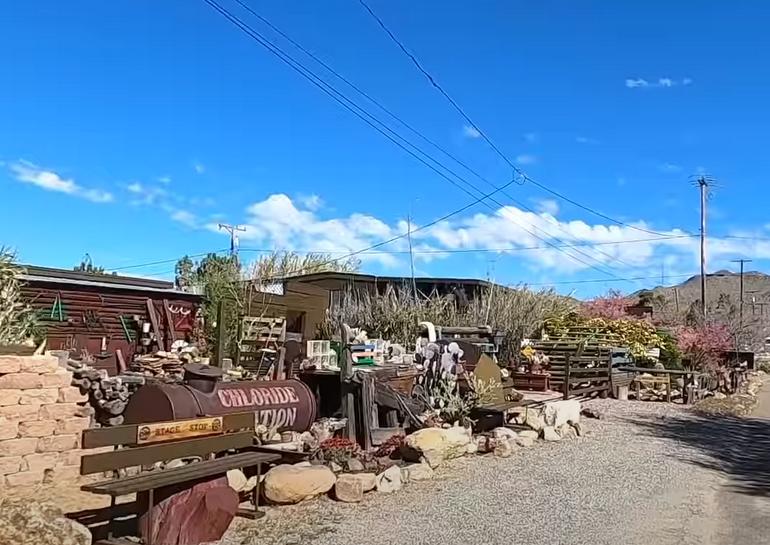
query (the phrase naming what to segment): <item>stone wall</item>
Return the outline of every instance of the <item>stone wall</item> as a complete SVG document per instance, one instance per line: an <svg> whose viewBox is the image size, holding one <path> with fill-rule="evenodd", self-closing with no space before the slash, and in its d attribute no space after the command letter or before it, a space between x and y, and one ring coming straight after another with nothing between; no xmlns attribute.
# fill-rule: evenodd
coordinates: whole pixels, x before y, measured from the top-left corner
<svg viewBox="0 0 770 545"><path fill-rule="evenodd" d="M88 397L81 394L78 388L71 386L72 373L61 367L57 356L12 356L0 355L0 483L2 487L29 486L46 482L74 480L79 477L81 431L90 426L93 409L85 405Z"/></svg>

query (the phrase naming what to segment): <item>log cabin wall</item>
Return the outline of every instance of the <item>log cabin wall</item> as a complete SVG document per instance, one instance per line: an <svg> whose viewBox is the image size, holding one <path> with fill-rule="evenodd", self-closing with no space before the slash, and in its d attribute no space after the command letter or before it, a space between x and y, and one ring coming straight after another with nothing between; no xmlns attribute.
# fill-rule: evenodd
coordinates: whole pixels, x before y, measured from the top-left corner
<svg viewBox="0 0 770 545"><path fill-rule="evenodd" d="M147 300L152 302L164 338L168 338L169 330L165 312L165 304L169 307L176 337L183 339L192 329L196 312L201 302L201 296L175 290L171 282L107 275L98 275L62 270L33 267L27 267L22 292L25 301L37 311L40 323L45 330L48 349L67 349L78 357L84 349L96 358L95 367L107 369L111 375L117 372L116 349L121 351L126 361L130 360L139 348L138 340L141 334L133 317L138 316L141 321L150 321Z"/></svg>

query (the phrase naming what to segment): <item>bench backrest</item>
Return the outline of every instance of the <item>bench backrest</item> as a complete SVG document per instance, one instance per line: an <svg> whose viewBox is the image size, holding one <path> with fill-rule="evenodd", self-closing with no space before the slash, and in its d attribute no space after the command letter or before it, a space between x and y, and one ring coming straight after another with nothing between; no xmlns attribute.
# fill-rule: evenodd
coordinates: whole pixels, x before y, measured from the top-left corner
<svg viewBox="0 0 770 545"><path fill-rule="evenodd" d="M196 456L203 456L228 450L247 447L253 444L255 424L255 416L253 412L231 414L222 416L118 426L84 430L82 437L82 448L86 449L110 446L123 447L113 451L87 455L81 458L81 474L84 475L155 463L172 459Z"/></svg>

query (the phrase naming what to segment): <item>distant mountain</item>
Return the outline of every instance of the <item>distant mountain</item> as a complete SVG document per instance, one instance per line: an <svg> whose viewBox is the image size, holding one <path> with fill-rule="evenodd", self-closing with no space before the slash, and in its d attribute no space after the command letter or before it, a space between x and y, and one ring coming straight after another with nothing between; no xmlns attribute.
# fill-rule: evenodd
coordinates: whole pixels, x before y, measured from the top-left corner
<svg viewBox="0 0 770 545"><path fill-rule="evenodd" d="M743 334L741 338L745 345L758 349L763 347L765 338L770 337L770 275L757 271L744 272L744 291ZM641 290L632 295L652 300L656 316L684 320L689 313L696 317L700 311L700 276L696 275L675 286L658 286L649 290ZM740 328L740 274L725 270L721 270L706 276L706 298L708 315L726 322L736 333Z"/></svg>

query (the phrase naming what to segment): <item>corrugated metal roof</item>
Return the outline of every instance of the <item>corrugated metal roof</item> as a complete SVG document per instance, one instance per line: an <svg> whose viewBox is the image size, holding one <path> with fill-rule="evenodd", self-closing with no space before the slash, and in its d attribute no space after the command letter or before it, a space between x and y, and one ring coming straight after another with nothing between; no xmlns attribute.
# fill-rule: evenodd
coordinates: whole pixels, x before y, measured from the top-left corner
<svg viewBox="0 0 770 545"><path fill-rule="evenodd" d="M406 283L411 282L411 277L381 276L359 273L339 272L330 271L326 272L313 273L289 277L289 279L303 282L332 279L337 280L347 280L355 282L383 282ZM485 280L470 278L452 278L430 277L416 277L414 282L421 283L444 284L459 284L483 286L491 286L495 284Z"/></svg>
<svg viewBox="0 0 770 545"><path fill-rule="evenodd" d="M111 275L98 275L57 269L38 267L24 267L26 272L18 276L27 283L51 283L67 285L109 289L113 289L161 293L177 297L201 299L200 295L177 290L172 282Z"/></svg>

